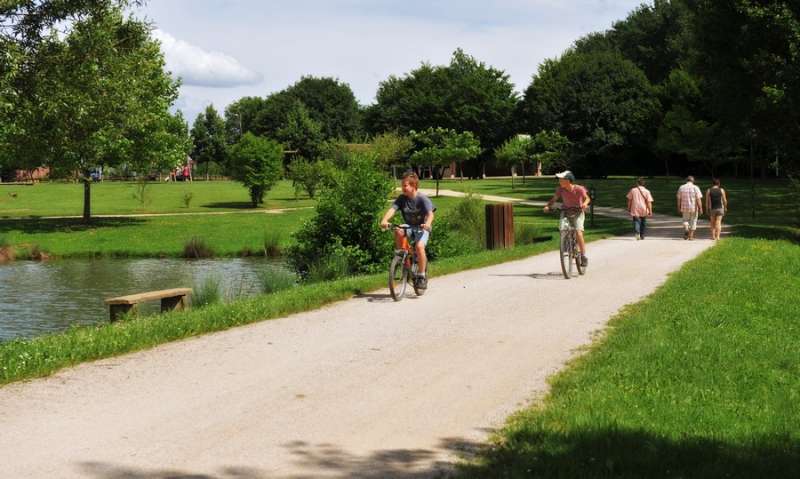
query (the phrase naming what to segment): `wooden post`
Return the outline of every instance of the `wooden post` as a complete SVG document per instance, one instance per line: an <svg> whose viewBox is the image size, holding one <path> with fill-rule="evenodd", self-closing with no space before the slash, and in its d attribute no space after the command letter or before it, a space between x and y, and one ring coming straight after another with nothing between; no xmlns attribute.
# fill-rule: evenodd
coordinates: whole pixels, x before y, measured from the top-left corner
<svg viewBox="0 0 800 479"><path fill-rule="evenodd" d="M504 203L500 204L491 204L485 206L486 225L486 245L487 249L514 248L514 242L513 207L512 203Z"/></svg>

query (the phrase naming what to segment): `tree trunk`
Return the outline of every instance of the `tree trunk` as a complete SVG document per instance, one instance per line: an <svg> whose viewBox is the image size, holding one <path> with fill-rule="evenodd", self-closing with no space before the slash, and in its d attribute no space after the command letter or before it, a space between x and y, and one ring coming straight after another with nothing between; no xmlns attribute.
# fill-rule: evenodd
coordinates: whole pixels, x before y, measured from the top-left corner
<svg viewBox="0 0 800 479"><path fill-rule="evenodd" d="M526 179L525 164L526 163L522 162L521 165L523 179L522 184L523 182L523 186L526 182Z"/></svg>
<svg viewBox="0 0 800 479"><path fill-rule="evenodd" d="M82 179L84 186L84 196L83 215L82 220L86 223L90 222L91 218L91 179L88 175L84 175Z"/></svg>

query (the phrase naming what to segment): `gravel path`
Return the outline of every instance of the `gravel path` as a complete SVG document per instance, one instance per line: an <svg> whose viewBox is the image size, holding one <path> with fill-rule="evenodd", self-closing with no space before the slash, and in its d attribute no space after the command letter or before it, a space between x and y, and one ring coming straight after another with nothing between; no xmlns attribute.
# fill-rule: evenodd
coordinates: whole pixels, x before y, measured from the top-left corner
<svg viewBox="0 0 800 479"><path fill-rule="evenodd" d="M546 378L564 365L623 306L648 295L685 262L712 245L710 240L685 241L679 238L678 218L655 218L651 236L643 241L622 237L589 243L590 266L586 276L564 281L559 272L557 253L548 253L518 261L432 279L427 295L394 303L383 289L317 310L157 347L151 350L78 366L48 378L0 387L0 477L17 478L251 478L438 477L447 475L451 461L479 446L513 412L546 393Z"/></svg>

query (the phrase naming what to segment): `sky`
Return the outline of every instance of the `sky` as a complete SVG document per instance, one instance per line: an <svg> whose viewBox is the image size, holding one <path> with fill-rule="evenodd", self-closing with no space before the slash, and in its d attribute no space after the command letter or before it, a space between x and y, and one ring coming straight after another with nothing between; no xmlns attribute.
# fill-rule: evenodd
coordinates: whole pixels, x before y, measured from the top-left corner
<svg viewBox="0 0 800 479"><path fill-rule="evenodd" d="M447 64L456 48L460 48L480 61L506 72L520 94L527 87L543 60L558 56L577 39L587 33L608 30L615 21L623 19L645 0L500 0L493 2L470 0L151 0L133 12L136 16L153 22L154 36L161 41L168 69L183 81L176 105L190 122L210 103L222 114L226 106L244 96L266 96L290 86L303 76L332 77L350 85L359 103L366 105L373 103L380 83L391 75L404 76L424 62L436 65Z"/></svg>

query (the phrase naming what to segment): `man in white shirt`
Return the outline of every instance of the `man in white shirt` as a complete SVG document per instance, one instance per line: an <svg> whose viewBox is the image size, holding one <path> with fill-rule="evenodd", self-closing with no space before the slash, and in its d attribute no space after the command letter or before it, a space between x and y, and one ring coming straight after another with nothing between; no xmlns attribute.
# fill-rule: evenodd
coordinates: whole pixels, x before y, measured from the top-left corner
<svg viewBox="0 0 800 479"><path fill-rule="evenodd" d="M682 215L684 228L684 239L689 240L693 240L695 231L697 226L697 218L703 213L702 208L702 194L700 189L695 185L693 176L686 177L686 183L679 187L676 198L678 210Z"/></svg>

